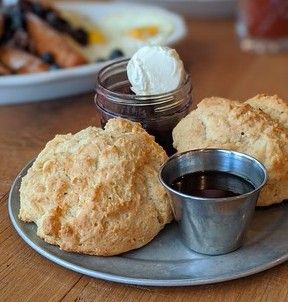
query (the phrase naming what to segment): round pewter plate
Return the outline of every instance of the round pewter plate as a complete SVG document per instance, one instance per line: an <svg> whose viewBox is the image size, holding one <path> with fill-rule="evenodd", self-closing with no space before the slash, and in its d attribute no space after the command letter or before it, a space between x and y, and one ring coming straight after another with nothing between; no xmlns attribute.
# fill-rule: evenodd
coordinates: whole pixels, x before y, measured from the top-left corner
<svg viewBox="0 0 288 302"><path fill-rule="evenodd" d="M19 190L22 178L33 163L31 161L19 174L11 188L8 205L10 218L16 230L23 240L37 252L48 259L66 268L93 277L121 283L154 286L181 286L206 284L235 279L257 273L282 263L288 259L288 202L266 208L257 209L242 247L236 251L225 255L215 256L208 256L195 253L191 251L183 245L180 239L176 223L169 224L152 242L141 248L115 257L100 257L64 252L57 247L46 243L36 235L36 227L34 223L24 223L18 219L19 207Z"/></svg>

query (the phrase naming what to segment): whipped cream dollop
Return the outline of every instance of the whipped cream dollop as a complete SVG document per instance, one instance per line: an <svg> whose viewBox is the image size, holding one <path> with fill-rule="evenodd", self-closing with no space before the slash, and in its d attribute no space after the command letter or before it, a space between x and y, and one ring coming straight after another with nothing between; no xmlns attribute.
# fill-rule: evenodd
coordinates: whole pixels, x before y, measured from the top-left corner
<svg viewBox="0 0 288 302"><path fill-rule="evenodd" d="M128 63L127 68L127 72L128 78L131 84L131 90L137 95L152 95L166 93L177 89L183 82L186 76L184 66L177 52L173 49L167 47L157 46L146 46L139 49L132 57Z"/></svg>

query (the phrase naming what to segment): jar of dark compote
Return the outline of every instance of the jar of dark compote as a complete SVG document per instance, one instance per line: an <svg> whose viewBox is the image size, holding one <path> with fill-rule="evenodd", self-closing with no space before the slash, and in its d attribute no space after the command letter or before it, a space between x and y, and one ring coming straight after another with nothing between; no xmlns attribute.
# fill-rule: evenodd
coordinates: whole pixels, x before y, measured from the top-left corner
<svg viewBox="0 0 288 302"><path fill-rule="evenodd" d="M101 116L101 126L104 127L108 119L118 117L124 118L141 123L146 130L155 137L156 142L160 144L166 151L169 156L175 152L172 143L172 130L177 124L189 111L192 102L191 91L192 89L190 77L188 73L181 85L176 89L167 93L151 95L136 95L130 88L131 85L128 79L126 70L129 59L123 59L115 61L109 65L107 65L98 72L96 83L96 92L95 101L97 108L100 112Z"/></svg>

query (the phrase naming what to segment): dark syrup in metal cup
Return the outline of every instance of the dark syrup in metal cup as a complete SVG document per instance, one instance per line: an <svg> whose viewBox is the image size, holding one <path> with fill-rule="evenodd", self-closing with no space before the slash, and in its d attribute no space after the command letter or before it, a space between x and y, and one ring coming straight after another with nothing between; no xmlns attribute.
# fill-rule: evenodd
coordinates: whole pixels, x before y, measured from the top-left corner
<svg viewBox="0 0 288 302"><path fill-rule="evenodd" d="M175 154L163 165L160 171L160 180L171 195L175 217L179 224L180 232L184 242L188 247L197 252L212 255L224 254L239 248L246 230L252 218L260 191L267 181L267 173L264 166L254 158L245 154L233 151L220 149L201 149ZM189 179L192 183L188 185Z"/></svg>

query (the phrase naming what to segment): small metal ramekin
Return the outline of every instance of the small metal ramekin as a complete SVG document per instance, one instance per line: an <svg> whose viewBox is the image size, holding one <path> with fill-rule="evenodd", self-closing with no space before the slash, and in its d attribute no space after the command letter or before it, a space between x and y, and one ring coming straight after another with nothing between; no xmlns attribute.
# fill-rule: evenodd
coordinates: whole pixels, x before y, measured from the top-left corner
<svg viewBox="0 0 288 302"><path fill-rule="evenodd" d="M252 218L260 191L267 181L267 173L265 167L256 159L248 155L230 150L218 149L200 149L176 154L168 159L161 168L159 175L160 180L170 194L172 199L172 204L175 217L179 224L180 232L186 246L197 252L212 255L224 254L232 251L240 247L245 232ZM205 198L187 195L171 188L171 184L177 178L189 173L197 172L198 171L218 171L230 173L241 177L249 181L256 188L247 193L233 197L219 198Z"/></svg>

